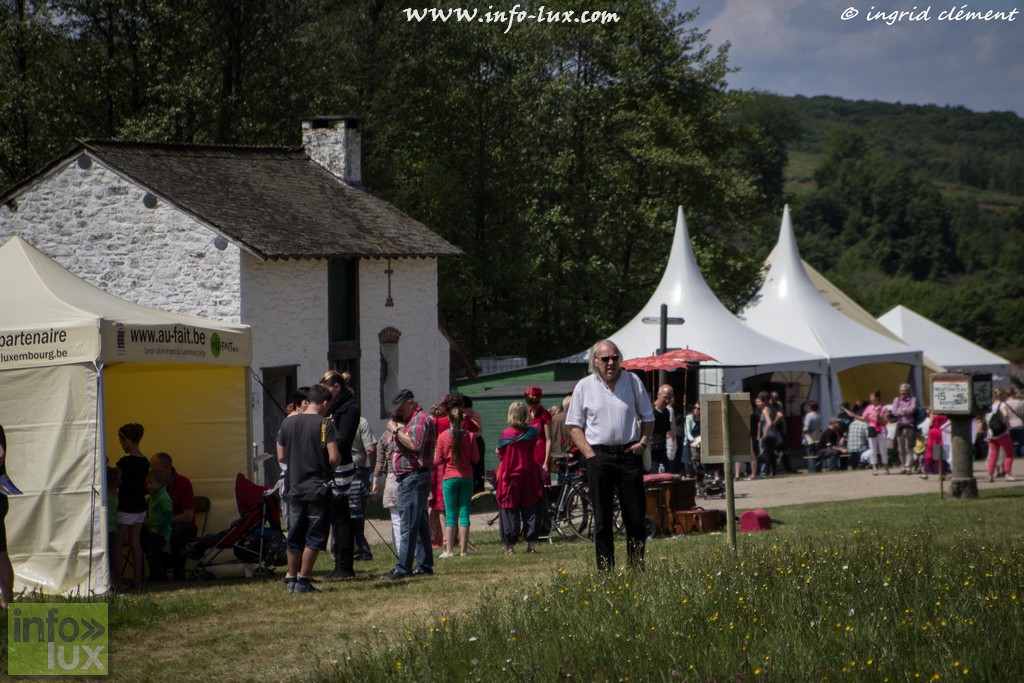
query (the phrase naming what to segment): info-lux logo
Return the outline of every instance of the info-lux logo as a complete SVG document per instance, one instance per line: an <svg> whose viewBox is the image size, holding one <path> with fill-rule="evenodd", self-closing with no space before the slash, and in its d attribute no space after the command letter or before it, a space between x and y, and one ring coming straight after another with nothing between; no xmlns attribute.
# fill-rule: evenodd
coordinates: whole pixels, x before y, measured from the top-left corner
<svg viewBox="0 0 1024 683"><path fill-rule="evenodd" d="M107 603L54 604L50 603L19 603L8 611L8 675L55 675L104 676L108 674L108 622Z"/></svg>

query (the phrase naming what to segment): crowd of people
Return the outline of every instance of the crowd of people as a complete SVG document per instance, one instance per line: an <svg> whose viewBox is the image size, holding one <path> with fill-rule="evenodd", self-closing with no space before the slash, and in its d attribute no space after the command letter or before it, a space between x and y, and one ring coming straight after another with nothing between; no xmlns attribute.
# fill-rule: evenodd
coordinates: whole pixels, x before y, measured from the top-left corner
<svg viewBox="0 0 1024 683"><path fill-rule="evenodd" d="M182 581L186 576L187 544L196 537L195 512L195 497L191 481L177 472L168 453L160 452L147 459L139 447L145 431L141 424L131 423L120 426L118 432L119 443L124 453L115 466L107 468L109 555L113 586L120 589L142 587L146 576L144 566L148 562L150 581L167 581L169 568L173 579ZM132 581L129 585L125 579L125 569L129 562L132 566Z"/></svg>
<svg viewBox="0 0 1024 683"><path fill-rule="evenodd" d="M936 414L912 395L909 384L900 384L892 401L884 401L880 390L871 391L867 400L853 404L843 403L838 413L825 420L816 401L809 401L802 417L802 439L808 471L848 469L870 469L875 476L880 472L920 476L926 479L932 475L946 476L952 468L952 423L946 415ZM1015 482L1012 473L1013 458L1024 454L1024 403L1013 389L997 389L993 391L992 405L987 414L972 419L971 432L976 459L983 459L987 450L987 470L990 482L1000 477ZM763 392L757 396L751 435L761 477L773 477L778 462L791 469L786 449L779 444L785 421L777 395ZM757 478L751 473L744 478Z"/></svg>
<svg viewBox="0 0 1024 683"><path fill-rule="evenodd" d="M311 571L330 538L333 567L326 580L354 578L354 561L374 559L364 523L368 499L376 495L391 515L391 544L397 562L381 579L396 580L434 573L433 548L442 548L439 559L470 556L470 500L483 484L484 445L481 420L468 398L449 393L427 411L408 388L394 395L383 434L377 439L360 411L346 373L328 371L318 384L296 391L277 438L287 542L286 590L299 593L320 593ZM592 503L596 567L608 571L615 566L611 501L617 496L625 529L628 566L642 565L645 545L643 475L649 473L699 474L700 403L676 416L674 387L662 384L652 400L639 377L621 369L621 353L611 340L601 340L590 351L590 372L561 403L544 408L541 388L530 388L508 407L507 424L494 450L499 464L493 478L505 553L511 556L522 539L527 553L536 552L545 496L556 462L577 458L585 462ZM140 449L145 427L129 422L116 432L124 455L107 471L112 586L141 588L148 567L148 580L185 579L186 545L196 537L195 496L190 480L175 470L171 456L163 451L148 459ZM902 383L890 402L878 391L826 418L815 401L808 401L800 419L807 471L867 468L878 472L945 476L951 469L952 422L943 414L933 415ZM1014 390L995 389L990 412L973 420L975 457L987 456L987 476L1012 481L1013 458L1024 455L1024 402ZM759 392L753 402L751 420L753 463L736 465L738 479L771 478L780 470L794 472L786 445L787 420L778 392ZM0 607L10 602L13 580L4 525L0 524ZM6 437L0 426L0 477L5 473ZM0 494L0 522L7 513L7 498ZM131 585L125 582L127 565L132 564Z"/></svg>

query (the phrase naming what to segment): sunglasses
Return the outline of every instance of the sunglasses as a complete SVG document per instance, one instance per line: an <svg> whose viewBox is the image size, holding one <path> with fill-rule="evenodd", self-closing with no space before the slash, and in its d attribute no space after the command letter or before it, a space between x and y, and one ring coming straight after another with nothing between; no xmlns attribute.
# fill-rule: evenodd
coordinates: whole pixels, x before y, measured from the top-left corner
<svg viewBox="0 0 1024 683"><path fill-rule="evenodd" d="M597 359L604 363L613 362L618 362L621 357L617 354L611 354L613 355L599 356Z"/></svg>

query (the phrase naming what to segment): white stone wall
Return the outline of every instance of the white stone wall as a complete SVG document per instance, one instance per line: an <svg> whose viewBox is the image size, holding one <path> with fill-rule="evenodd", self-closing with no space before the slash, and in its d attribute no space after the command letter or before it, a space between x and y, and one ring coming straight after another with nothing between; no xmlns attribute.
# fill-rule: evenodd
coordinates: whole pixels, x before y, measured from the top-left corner
<svg viewBox="0 0 1024 683"><path fill-rule="evenodd" d="M380 349L378 336L381 330L390 326L402 332L399 343L399 383L401 387L411 389L423 407L428 408L445 394L449 387L449 344L438 329L437 259L405 258L391 261L391 291L394 307L384 306L388 295L387 259L361 259L359 266L360 283L359 294L361 362L361 408L376 435L380 433L383 423L379 418Z"/></svg>
<svg viewBox="0 0 1024 683"><path fill-rule="evenodd" d="M298 386L314 384L328 367L328 260L312 259L263 262L230 244L223 252L213 247L214 232L159 200L153 209L142 204L146 192L93 160L91 167L84 170L74 161L58 168L17 197L17 211L0 205L0 243L17 234L78 276L110 293L153 308L251 325L253 338L253 369L258 377L262 368L297 364ZM399 386L411 389L426 408L448 391L449 345L438 329L437 259L404 258L392 261L391 293L396 306L385 307L388 294L387 259L362 259L359 264L360 398L364 413L376 435L380 433L380 330L390 326L399 329ZM253 441L262 442L263 392L255 381L251 392Z"/></svg>
<svg viewBox="0 0 1024 683"><path fill-rule="evenodd" d="M329 343L328 314L328 261L310 259L263 262L247 253L241 257L241 286L244 293L241 304L242 322L251 326L253 341L252 367L259 378L262 368L297 365L297 386L307 386L317 383L328 366L327 354ZM258 443L262 442L264 393L261 386L254 382L252 388L253 422L253 438Z"/></svg>
<svg viewBox="0 0 1024 683"><path fill-rule="evenodd" d="M16 197L17 210L0 205L0 243L17 234L64 267L97 287L133 302L171 312L233 322L240 322L239 249L230 244L222 252L213 245L215 233L159 199L151 209L142 203L147 192L94 161L85 170L74 160L60 167Z"/></svg>

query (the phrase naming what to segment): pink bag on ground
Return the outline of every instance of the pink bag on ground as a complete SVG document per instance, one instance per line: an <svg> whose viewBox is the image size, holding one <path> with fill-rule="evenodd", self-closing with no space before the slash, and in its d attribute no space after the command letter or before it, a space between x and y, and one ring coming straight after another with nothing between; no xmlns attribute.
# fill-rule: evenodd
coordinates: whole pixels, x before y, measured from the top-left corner
<svg viewBox="0 0 1024 683"><path fill-rule="evenodd" d="M743 513L740 518L740 532L758 532L772 529L771 519L766 511L762 509L752 510Z"/></svg>

